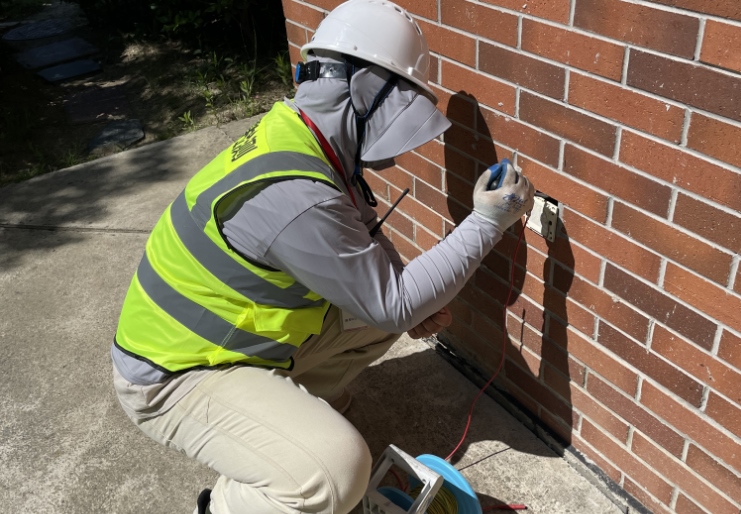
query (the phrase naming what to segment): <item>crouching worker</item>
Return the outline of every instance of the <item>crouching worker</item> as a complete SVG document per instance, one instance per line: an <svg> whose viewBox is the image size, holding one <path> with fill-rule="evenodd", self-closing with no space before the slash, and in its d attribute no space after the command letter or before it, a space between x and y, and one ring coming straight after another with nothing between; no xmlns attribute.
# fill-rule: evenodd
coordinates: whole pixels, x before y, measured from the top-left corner
<svg viewBox="0 0 741 514"><path fill-rule="evenodd" d="M488 171L479 179L474 192L475 210L435 247L405 265L383 232L369 233L378 220L373 194L362 176L363 168L383 169L393 164L393 158L432 140L451 125L435 107L436 97L428 85L429 51L420 29L406 11L387 1L351 0L332 11L319 27L312 41L303 47L295 100L277 103L260 122L193 177L156 224L124 302L112 351L114 387L125 412L146 435L199 461L221 474L212 491L206 489L198 499L196 513L233 514L349 513L362 499L371 471L371 456L362 435L341 415L351 402L346 386L406 331L413 337L426 337L449 325L452 318L446 307L508 228L532 206L534 189L511 165L499 190L486 191Z"/></svg>

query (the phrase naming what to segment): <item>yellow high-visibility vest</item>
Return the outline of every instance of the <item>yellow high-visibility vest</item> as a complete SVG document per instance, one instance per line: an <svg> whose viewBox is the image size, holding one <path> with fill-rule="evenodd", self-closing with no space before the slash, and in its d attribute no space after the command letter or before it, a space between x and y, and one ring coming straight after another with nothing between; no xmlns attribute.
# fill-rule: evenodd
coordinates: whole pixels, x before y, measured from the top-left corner
<svg viewBox="0 0 741 514"><path fill-rule="evenodd" d="M336 182L337 177L316 140L297 114L283 103L276 103L270 112L255 126L195 175L158 221L146 244L146 251L127 292L114 343L125 352L149 363L162 371L176 372L195 367L208 367L229 364L245 364L289 369L292 365L292 354L309 337L320 332L329 303L283 272L250 261L230 246L222 232L224 217L271 183L291 179L312 179L343 191Z"/></svg>

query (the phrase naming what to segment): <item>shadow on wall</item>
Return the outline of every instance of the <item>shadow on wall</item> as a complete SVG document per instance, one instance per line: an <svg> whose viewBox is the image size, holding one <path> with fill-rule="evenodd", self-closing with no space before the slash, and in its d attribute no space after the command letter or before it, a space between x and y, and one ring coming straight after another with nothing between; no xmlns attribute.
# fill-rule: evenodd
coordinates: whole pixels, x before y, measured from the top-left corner
<svg viewBox="0 0 741 514"><path fill-rule="evenodd" d="M567 329L569 325L566 297L573 281L574 257L565 227L561 226L557 239L552 243L527 230L518 249L511 297L507 300L512 260L523 225L520 221L504 234L502 240L485 260L456 300L456 320L451 328L442 334L441 339L452 347L484 380L488 380L499 365L504 338L502 330L506 333L506 361L495 383L498 390L519 408L548 426L564 446L569 446L574 422L570 382L583 383L583 371L569 363ZM512 158L508 150L495 145L475 97L460 91L449 99L446 114L451 120L475 128L470 129L456 123L445 134L445 172L449 211L457 225L470 213L475 179L491 165L504 158ZM506 303L510 314L506 327L502 327L502 306ZM462 149L476 160L463 155Z"/></svg>

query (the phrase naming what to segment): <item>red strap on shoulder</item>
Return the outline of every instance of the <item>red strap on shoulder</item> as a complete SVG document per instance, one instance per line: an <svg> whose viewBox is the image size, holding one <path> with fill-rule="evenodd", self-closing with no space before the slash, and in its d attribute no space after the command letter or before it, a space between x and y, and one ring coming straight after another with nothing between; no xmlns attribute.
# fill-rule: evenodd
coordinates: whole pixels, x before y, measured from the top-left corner
<svg viewBox="0 0 741 514"><path fill-rule="evenodd" d="M299 110L300 116L304 122L314 134L321 146L326 156L334 168L336 172L340 175L348 190L352 201L357 209L357 204L354 196L353 189L347 181L343 168L336 153L313 121L300 109Z"/></svg>

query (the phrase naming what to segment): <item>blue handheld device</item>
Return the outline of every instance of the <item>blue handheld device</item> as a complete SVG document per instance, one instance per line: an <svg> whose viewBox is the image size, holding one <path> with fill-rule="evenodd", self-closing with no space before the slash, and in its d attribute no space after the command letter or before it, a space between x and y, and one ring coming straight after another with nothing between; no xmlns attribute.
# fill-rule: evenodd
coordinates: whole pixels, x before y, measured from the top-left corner
<svg viewBox="0 0 741 514"><path fill-rule="evenodd" d="M507 164L511 164L510 160L505 158L498 163L490 167L491 173L490 178L487 184L487 191L495 190L501 187L506 174L507 168ZM516 182L520 179L516 176Z"/></svg>

